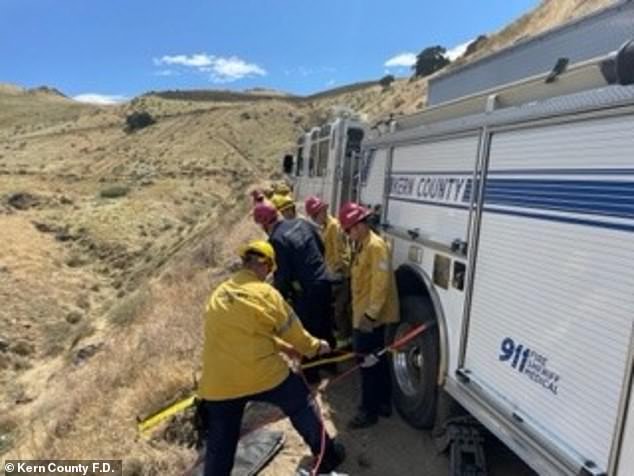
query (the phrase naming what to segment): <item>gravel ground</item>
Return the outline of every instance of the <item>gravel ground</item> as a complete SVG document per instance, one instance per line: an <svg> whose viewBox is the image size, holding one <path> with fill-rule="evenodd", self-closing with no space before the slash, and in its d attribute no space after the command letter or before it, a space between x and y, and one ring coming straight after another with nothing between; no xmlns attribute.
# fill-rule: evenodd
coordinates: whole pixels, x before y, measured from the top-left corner
<svg viewBox="0 0 634 476"><path fill-rule="evenodd" d="M387 419L381 419L377 425L368 429L352 431L346 430L346 422L354 413L360 393L359 375L353 375L328 389L320 399L320 405L328 427L346 447L347 459L338 471L344 474L370 476L405 475L449 476L449 459L447 454L438 454L431 433L410 428L397 414ZM268 426L270 428L284 431L286 436L285 446L264 470L262 474L269 476L294 475L298 468L310 463L309 452L299 436L294 431L287 420L282 420ZM500 442L491 437L487 441L485 448L489 476L531 476L536 474L513 454Z"/></svg>

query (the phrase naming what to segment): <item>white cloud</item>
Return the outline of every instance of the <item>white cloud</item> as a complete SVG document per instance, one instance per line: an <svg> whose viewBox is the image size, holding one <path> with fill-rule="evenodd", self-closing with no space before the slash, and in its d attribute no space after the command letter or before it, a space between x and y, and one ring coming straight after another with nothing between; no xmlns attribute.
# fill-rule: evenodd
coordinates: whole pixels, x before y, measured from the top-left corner
<svg viewBox="0 0 634 476"><path fill-rule="evenodd" d="M178 55L172 56L166 55L159 59L154 60L155 65L178 65L197 68L210 66L216 57L202 53L201 54L185 55Z"/></svg>
<svg viewBox="0 0 634 476"><path fill-rule="evenodd" d="M416 62L416 53L405 52L397 55L387 60L383 65L387 68L396 68L409 67L413 66Z"/></svg>
<svg viewBox="0 0 634 476"><path fill-rule="evenodd" d="M400 69L409 68L416 64L417 56L415 53L407 52L403 52L388 59L384 64L386 74L392 69ZM469 40L446 51L444 56L451 61L453 61L464 54L468 45L474 40Z"/></svg>
<svg viewBox="0 0 634 476"><path fill-rule="evenodd" d="M167 69L169 70L160 70L155 72L154 75L157 76L161 76L165 77L172 76L177 76L180 74L176 71L172 70Z"/></svg>
<svg viewBox="0 0 634 476"><path fill-rule="evenodd" d="M110 105L119 103L127 101L128 99L127 97L120 95L106 95L94 93L85 93L73 97L73 99L80 102L96 104L103 105Z"/></svg>
<svg viewBox="0 0 634 476"><path fill-rule="evenodd" d="M248 63L239 58L234 56L229 58L216 58L212 68L212 78L219 82L229 82L250 76L264 76L268 73L262 68L256 64Z"/></svg>
<svg viewBox="0 0 634 476"><path fill-rule="evenodd" d="M212 81L221 83L235 81L246 77L257 76L267 76L266 70L258 65L253 63L249 63L242 59L236 56L226 57L221 57L204 53L199 53L190 55L177 55L171 56L167 55L160 58L155 58L153 61L156 66L161 66L165 65L174 66L179 66L185 68L191 68L201 73L205 73L209 74Z"/></svg>
<svg viewBox="0 0 634 476"><path fill-rule="evenodd" d="M327 81L325 85L328 87L335 85L338 82L334 79L331 79Z"/></svg>
<svg viewBox="0 0 634 476"><path fill-rule="evenodd" d="M473 40L468 40L470 41L465 42L454 47L446 51L444 56L451 61L455 60L464 54L468 46Z"/></svg>

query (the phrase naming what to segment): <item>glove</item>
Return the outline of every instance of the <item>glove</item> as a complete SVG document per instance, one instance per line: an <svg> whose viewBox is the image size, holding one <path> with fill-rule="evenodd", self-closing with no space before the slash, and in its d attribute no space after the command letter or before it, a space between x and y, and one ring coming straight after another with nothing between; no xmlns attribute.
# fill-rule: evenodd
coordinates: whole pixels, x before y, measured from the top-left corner
<svg viewBox="0 0 634 476"><path fill-rule="evenodd" d="M379 358L374 354L369 354L364 357L364 358L360 365L362 368L366 368L371 367L375 365L379 362Z"/></svg>
<svg viewBox="0 0 634 476"><path fill-rule="evenodd" d="M367 314L367 313L362 316L358 325L358 328L361 332L368 333L373 331L376 320Z"/></svg>
<svg viewBox="0 0 634 476"><path fill-rule="evenodd" d="M332 350L329 343L328 342L324 340L320 340L320 345L318 350L317 353L318 356L321 356L329 354L333 351Z"/></svg>

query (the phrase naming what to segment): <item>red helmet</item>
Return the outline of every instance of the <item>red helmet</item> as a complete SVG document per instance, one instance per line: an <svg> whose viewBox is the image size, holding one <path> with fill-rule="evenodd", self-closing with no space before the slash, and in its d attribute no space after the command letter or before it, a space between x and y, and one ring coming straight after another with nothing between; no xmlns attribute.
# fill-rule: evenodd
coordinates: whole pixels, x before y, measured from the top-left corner
<svg viewBox="0 0 634 476"><path fill-rule="evenodd" d="M256 204L259 202L263 201L265 197L262 191L256 189L256 190L251 191L251 196L253 200L254 204Z"/></svg>
<svg viewBox="0 0 634 476"><path fill-rule="evenodd" d="M266 226L271 224L278 220L278 212L274 205L267 201L264 201L259 203L254 207L253 212L254 221L258 224L262 226Z"/></svg>
<svg viewBox="0 0 634 476"><path fill-rule="evenodd" d="M319 197L315 196L309 196L305 201L305 209L308 215L312 217L316 216L320 211L328 207L328 204L323 202Z"/></svg>
<svg viewBox="0 0 634 476"><path fill-rule="evenodd" d="M371 215L371 211L357 203L353 202L348 202L342 206L339 212L339 220L342 227L345 231L349 230L353 226L358 223L362 221L370 215Z"/></svg>

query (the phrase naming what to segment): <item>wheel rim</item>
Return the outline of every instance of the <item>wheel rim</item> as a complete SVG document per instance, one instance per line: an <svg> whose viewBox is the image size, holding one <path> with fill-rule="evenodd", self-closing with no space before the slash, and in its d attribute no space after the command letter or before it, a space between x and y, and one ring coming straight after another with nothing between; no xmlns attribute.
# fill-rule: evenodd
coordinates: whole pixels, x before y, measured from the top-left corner
<svg viewBox="0 0 634 476"><path fill-rule="evenodd" d="M422 342L420 337L416 337L406 345L400 348L393 353L392 362L395 379L402 393L409 397L417 397L421 391L421 385L423 378L425 361L422 349ZM411 329L411 325L402 325L397 328L396 340L404 335Z"/></svg>

